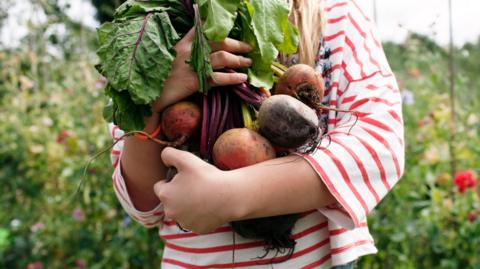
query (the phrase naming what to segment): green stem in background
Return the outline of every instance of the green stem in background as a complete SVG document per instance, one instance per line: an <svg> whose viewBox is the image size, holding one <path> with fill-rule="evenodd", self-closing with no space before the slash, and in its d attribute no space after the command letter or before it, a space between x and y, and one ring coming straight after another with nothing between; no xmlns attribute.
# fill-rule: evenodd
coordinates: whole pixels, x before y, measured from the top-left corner
<svg viewBox="0 0 480 269"><path fill-rule="evenodd" d="M449 77L450 89L449 93L450 97L451 115L450 126L450 138L448 143L449 145L450 161L450 165L452 177L454 177L457 170L457 161L455 149L456 133L456 110L455 101L456 97L455 90L455 74L454 53L453 30L452 3L453 1L449 0L449 62Z"/></svg>

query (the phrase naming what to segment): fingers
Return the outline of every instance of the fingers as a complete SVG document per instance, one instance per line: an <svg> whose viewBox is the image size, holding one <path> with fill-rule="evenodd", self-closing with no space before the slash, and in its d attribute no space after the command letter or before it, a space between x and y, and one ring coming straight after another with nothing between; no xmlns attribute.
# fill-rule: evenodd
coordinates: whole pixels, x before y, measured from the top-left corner
<svg viewBox="0 0 480 269"><path fill-rule="evenodd" d="M236 55L222 50L223 51L218 51L211 54L211 60L212 68L215 70L226 68L234 68L232 69L244 68L248 67L252 64L252 60L248 58L241 56Z"/></svg>
<svg viewBox="0 0 480 269"><path fill-rule="evenodd" d="M191 28L187 34L182 38L180 42L191 43L193 41L194 37L194 32L195 34L194 29L196 28Z"/></svg>
<svg viewBox="0 0 480 269"><path fill-rule="evenodd" d="M168 167L173 167L177 168L178 171L183 170L183 169L188 167L192 162L194 162L197 157L191 153L185 151L174 149L176 148L166 147L162 152L161 157L164 164Z"/></svg>
<svg viewBox="0 0 480 269"><path fill-rule="evenodd" d="M226 73L214 72L212 80L212 86L219 86L234 85L243 83L247 81L248 77L246 74L240 73Z"/></svg>
<svg viewBox="0 0 480 269"><path fill-rule="evenodd" d="M234 39L228 38L221 42L211 42L210 44L213 52L218 51L225 51L238 54L249 53L252 49L252 47L246 43Z"/></svg>

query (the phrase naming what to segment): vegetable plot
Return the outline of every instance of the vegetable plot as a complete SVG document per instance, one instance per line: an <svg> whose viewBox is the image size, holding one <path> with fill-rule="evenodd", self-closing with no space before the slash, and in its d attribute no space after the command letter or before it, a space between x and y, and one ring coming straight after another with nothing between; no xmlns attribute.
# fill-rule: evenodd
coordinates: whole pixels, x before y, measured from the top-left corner
<svg viewBox="0 0 480 269"><path fill-rule="evenodd" d="M323 94L323 80L311 67L301 65L295 66L290 70L275 61L281 53L286 55L296 53L298 45L298 31L289 21L289 8L283 0L198 0L194 3L190 0L157 0L151 1L129 0L117 9L112 22L106 23L98 29L100 63L96 69L109 80L104 93L112 100L104 109L105 120L112 121L129 135L141 133L158 143L174 146L180 145L225 170L240 168L274 158L285 151L295 151L297 147L307 144L315 148L320 134L318 114L326 108L321 105ZM194 36L189 64L196 73L199 81L199 93L164 110L162 114L162 132L169 141L161 141L142 132L144 125L143 118L152 114L152 104L160 95L176 55L173 46L194 27ZM246 56L252 59L252 66L245 70L223 70L223 72L242 72L248 74L248 82L228 88L211 88L210 83L213 71L210 62L210 41L222 41L228 37L244 41L254 49ZM264 240L266 251L275 250L279 253L293 253L295 242L290 236L299 214L235 222L231 224L235 231L244 237ZM270 97L276 81L278 81L275 91L281 94Z"/></svg>

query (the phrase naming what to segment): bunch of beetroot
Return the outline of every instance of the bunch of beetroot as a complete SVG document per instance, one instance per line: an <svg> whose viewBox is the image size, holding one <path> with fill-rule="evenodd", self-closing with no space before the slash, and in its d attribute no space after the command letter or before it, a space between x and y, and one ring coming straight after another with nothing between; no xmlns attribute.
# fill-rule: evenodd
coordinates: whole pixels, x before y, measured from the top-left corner
<svg viewBox="0 0 480 269"><path fill-rule="evenodd" d="M318 116L321 111L327 109L320 104L323 97L323 80L310 66L302 65L296 65L291 67L283 73L272 91L275 95L269 96L268 92L251 88L245 84L234 86L230 89L225 88L213 88L208 95L202 95L201 106L189 101L184 101L173 105L164 111L162 117L162 129L166 137L172 141L187 138L192 152L196 151L207 161L211 162L221 170L231 170L245 167L282 156L286 153L293 152L299 147L307 145L311 147L316 147L320 132ZM267 251L274 250L278 253L288 252L287 259L293 251L296 243L291 237L292 230L300 214L286 215L232 222L231 226L237 233L246 238L263 240Z"/></svg>

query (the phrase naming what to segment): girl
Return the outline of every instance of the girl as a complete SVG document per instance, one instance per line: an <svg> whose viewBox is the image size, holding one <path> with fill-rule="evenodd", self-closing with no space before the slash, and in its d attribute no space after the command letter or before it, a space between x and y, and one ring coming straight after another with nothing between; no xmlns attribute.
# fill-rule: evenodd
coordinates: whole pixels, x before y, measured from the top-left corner
<svg viewBox="0 0 480 269"><path fill-rule="evenodd" d="M377 253L366 222L367 215L391 189L402 175L404 164L404 148L401 100L395 78L389 67L371 21L354 0L290 0L292 22L297 25L301 33L301 43L298 55L288 57L288 64L303 63L310 64L324 75L326 93L324 103L330 106L358 112L358 119L347 113L327 112L322 117L323 127L331 139L325 139L314 153L301 156L294 155L231 171L222 171L187 152L161 146L135 137L126 138L113 149L112 155L115 171L113 176L114 188L120 202L131 217L147 227L159 227L161 237L166 241L161 268L329 268L337 266L352 268L352 262L363 255ZM262 243L235 235L227 223L231 221L303 212L293 231L293 238L298 241L291 259L280 263L271 263L281 260L283 254L272 253L260 258L264 252ZM150 118L145 118L146 132L153 132L159 124L159 113L166 107L181 100L197 91L198 83L195 75L185 61L189 58L192 36L190 32L176 46L177 56L161 97L154 103L155 114ZM249 45L228 38L225 42L212 44L211 62L215 69L249 67L251 60L240 55L250 51ZM247 78L244 74L217 73L214 79L219 86L245 82ZM166 167L174 166L179 172L170 183L164 182ZM118 139L124 132L111 125L112 136ZM184 232L178 228L177 223L193 232Z"/></svg>

